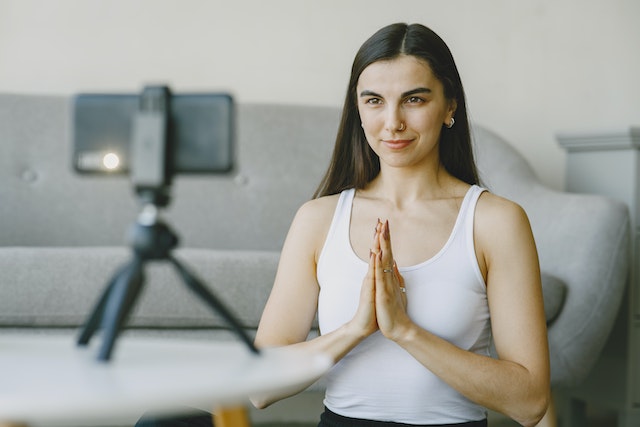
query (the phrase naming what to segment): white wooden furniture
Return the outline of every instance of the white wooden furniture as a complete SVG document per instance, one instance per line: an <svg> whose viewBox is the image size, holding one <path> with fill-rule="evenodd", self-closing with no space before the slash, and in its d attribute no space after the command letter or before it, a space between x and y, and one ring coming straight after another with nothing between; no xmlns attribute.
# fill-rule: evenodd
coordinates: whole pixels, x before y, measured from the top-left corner
<svg viewBox="0 0 640 427"><path fill-rule="evenodd" d="M75 346L75 337L67 335L55 336L48 334L14 335L0 335L0 423L36 426L80 426L103 425L113 422L133 422L146 411L171 414L180 413L186 407L210 410L216 405L235 405L246 402L249 394L287 389L304 383L323 374L330 366L330 360L322 355L284 349L265 350L258 357L250 353L243 344L235 341L223 342L194 341L133 337L123 337L118 341L113 360L109 363L97 362L96 356L97 345L84 350Z"/></svg>
<svg viewBox="0 0 640 427"><path fill-rule="evenodd" d="M628 204L631 222L631 266L626 297L615 327L597 364L588 378L583 384L566 391L569 403L563 413L568 426L585 426L585 406L590 403L617 411L619 427L640 427L640 128L632 127L618 131L596 132L564 133L557 135L559 143L567 152L566 189L571 192L593 193L608 196Z"/></svg>

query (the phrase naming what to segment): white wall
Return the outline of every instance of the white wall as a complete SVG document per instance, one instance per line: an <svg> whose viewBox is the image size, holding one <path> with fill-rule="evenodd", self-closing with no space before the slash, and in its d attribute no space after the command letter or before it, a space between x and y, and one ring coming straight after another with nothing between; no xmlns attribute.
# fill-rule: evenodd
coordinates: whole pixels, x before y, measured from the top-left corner
<svg viewBox="0 0 640 427"><path fill-rule="evenodd" d="M465 84L472 119L487 126L509 139L530 161L543 182L560 189L564 181L564 152L558 147L554 135L559 130L619 129L640 123L640 0L629 0L253 0L205 1L201 0L0 0L0 92L48 94L67 94L91 90L138 91L144 83L169 83L175 91L199 90L230 90L239 102L269 102L341 106L353 56L362 42L379 27L397 21L420 22L436 30L448 43L455 56Z"/></svg>

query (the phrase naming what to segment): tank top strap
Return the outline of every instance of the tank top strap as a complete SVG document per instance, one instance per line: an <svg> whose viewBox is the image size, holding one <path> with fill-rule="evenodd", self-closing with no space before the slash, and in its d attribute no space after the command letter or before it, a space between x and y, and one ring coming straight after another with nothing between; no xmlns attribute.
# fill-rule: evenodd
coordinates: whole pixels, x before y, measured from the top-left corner
<svg viewBox="0 0 640 427"><path fill-rule="evenodd" d="M459 208L454 225L448 240L439 253L435 255L432 259L436 259L448 252L450 246L456 242L460 242L457 244L466 244L471 243L473 246L473 229L475 209L480 194L486 190L476 185L472 185L465 194Z"/></svg>
<svg viewBox="0 0 640 427"><path fill-rule="evenodd" d="M468 191L463 202L459 216L464 222L464 228L467 230L473 231L473 226L475 214L475 209L480 196L486 189L481 187L477 185L473 185Z"/></svg>
<svg viewBox="0 0 640 427"><path fill-rule="evenodd" d="M464 226L461 227L464 231L461 236L464 240L464 245L467 249L467 254L471 262L471 265L479 282L486 286L479 266L477 260L474 237L474 223L476 207L479 199L483 192L487 191L486 189L477 185L473 185L469 190L465 198L464 206L460 210L464 209L464 212L460 211L460 216L463 220Z"/></svg>
<svg viewBox="0 0 640 427"><path fill-rule="evenodd" d="M351 217L352 205L355 194L355 189L353 188L341 192L336 206L330 227L319 259L322 261L324 252L329 245L333 246L332 250L336 250L335 245L339 245L342 253L350 251L349 230ZM340 237L345 235L348 236L346 240Z"/></svg>
<svg viewBox="0 0 640 427"><path fill-rule="evenodd" d="M486 189L481 187L477 185L472 185L468 191L466 197L466 206L464 206L465 212L463 213L468 226L469 221L473 222L475 210L478 200L481 195Z"/></svg>

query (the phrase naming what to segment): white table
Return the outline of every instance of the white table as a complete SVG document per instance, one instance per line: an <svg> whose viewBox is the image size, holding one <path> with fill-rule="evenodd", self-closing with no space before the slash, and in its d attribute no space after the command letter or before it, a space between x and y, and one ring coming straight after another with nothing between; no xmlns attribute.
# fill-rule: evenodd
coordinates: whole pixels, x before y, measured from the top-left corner
<svg viewBox="0 0 640 427"><path fill-rule="evenodd" d="M75 347L75 336L33 335L29 336L5 335L0 337L0 421L39 425L104 425L110 422L135 419L147 410L173 411L175 407L183 405L210 410L214 404L231 405L246 401L248 395L288 389L305 383L321 375L330 368L331 362L326 356L284 349L263 350L259 356L254 355L240 342L213 342L124 336L118 340L111 362L105 363L95 360L97 347L100 343L99 337L94 339L95 344L86 349Z"/></svg>

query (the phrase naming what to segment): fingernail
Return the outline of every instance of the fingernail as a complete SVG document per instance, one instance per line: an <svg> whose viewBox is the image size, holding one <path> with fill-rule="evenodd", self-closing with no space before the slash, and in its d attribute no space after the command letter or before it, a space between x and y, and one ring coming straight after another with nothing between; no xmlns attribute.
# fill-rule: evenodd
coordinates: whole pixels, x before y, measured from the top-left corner
<svg viewBox="0 0 640 427"><path fill-rule="evenodd" d="M389 225L388 220L385 221L384 234L384 238L388 240L389 238Z"/></svg>

